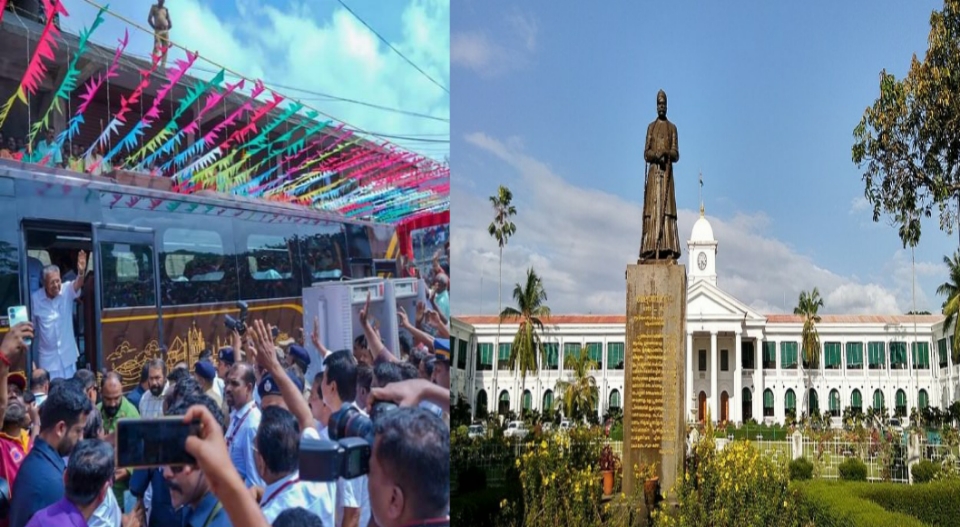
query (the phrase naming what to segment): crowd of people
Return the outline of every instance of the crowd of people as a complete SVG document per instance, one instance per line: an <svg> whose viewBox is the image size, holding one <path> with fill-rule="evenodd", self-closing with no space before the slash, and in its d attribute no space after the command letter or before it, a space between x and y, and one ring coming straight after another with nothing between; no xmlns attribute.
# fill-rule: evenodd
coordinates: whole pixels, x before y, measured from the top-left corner
<svg viewBox="0 0 960 527"><path fill-rule="evenodd" d="M414 314L399 309L401 350L389 350L367 305L358 312L361 330L351 349L329 350L324 346L318 319L297 339L276 340L274 329L256 319L232 331L232 346L204 351L193 364L179 363L170 369L162 352L143 366L138 387L125 394L117 372L97 373L71 365L77 358L68 311L82 293L78 284L86 273L86 254L79 253L74 280L62 281L56 265L43 269L42 286L33 294L34 320L10 327L0 346L0 527L76 525L125 527L187 525L194 527L247 526L405 527L449 525L449 278L439 262L434 270L427 302L420 302ZM188 438L184 446L196 464L153 467L117 466L118 420L165 417L200 423L198 434ZM354 436L369 443L368 471L356 477L313 481L300 477L302 446L313 440L329 446ZM31 339L38 341L29 383L23 371L11 371L24 359ZM304 378L311 361L308 345L318 350L323 368L312 378Z"/></svg>

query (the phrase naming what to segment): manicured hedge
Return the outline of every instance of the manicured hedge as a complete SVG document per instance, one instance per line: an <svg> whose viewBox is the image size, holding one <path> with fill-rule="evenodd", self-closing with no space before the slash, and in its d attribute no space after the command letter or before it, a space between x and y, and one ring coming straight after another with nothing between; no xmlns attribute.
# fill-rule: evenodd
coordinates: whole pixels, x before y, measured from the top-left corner
<svg viewBox="0 0 960 527"><path fill-rule="evenodd" d="M813 470L813 465L809 460L804 457L800 457L800 458L793 460L789 463L789 468L790 480L793 481L808 480L812 478Z"/></svg>
<svg viewBox="0 0 960 527"><path fill-rule="evenodd" d="M866 481L867 477L867 467L863 461L858 458L851 457L847 459L838 466L839 478L846 481Z"/></svg>
<svg viewBox="0 0 960 527"><path fill-rule="evenodd" d="M815 481L793 483L793 488L797 490L798 503L803 525L811 523L819 527L865 527L884 526L921 527L925 524L915 518L906 514L888 511L879 504L860 496L858 491L867 486L877 487L895 485L902 488L907 486L898 484L883 484L853 483L821 480Z"/></svg>
<svg viewBox="0 0 960 527"><path fill-rule="evenodd" d="M924 523L941 527L960 526L960 515L957 508L960 501L960 482L952 481L940 481L921 485L885 484L868 484L860 487L857 491L859 495L889 510L896 510L918 518Z"/></svg>
<svg viewBox="0 0 960 527"><path fill-rule="evenodd" d="M939 466L928 460L923 460L913 465L911 471L914 483L926 483L933 480L939 470Z"/></svg>

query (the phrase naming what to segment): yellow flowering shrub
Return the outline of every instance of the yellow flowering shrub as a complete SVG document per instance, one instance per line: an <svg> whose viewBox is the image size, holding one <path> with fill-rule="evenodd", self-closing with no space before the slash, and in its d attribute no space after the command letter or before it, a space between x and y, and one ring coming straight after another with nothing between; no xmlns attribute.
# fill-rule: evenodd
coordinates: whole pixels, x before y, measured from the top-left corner
<svg viewBox="0 0 960 527"><path fill-rule="evenodd" d="M522 503L501 503L504 517L515 517L517 511L522 511L522 527L556 527L560 525L592 526L600 524L600 506L602 490L601 478L598 465L601 445L599 434L595 431L576 429L569 433L545 434L538 443L531 444L516 461L522 490Z"/></svg>
<svg viewBox="0 0 960 527"><path fill-rule="evenodd" d="M775 463L765 457L748 441L735 441L729 444L721 451L717 453L712 434L707 433L696 448L683 479L679 480L675 488L679 504L678 510L668 513L662 510L654 512L654 525L661 527L694 527L707 526L716 527L750 525L770 527L794 525L797 514L795 502L789 489L786 468Z"/></svg>

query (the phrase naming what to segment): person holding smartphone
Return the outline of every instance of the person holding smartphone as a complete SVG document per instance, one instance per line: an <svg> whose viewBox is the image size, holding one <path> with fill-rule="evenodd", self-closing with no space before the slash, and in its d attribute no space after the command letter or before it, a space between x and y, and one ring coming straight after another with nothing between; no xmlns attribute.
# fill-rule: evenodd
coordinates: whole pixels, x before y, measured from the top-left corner
<svg viewBox="0 0 960 527"><path fill-rule="evenodd" d="M81 250L77 258L77 277L74 281L61 282L60 268L54 264L43 268L42 279L43 287L32 293L33 318L37 334L37 366L47 371L51 379L72 377L76 371L76 364L79 354L77 343L74 338L73 315L74 303L81 295L87 264L87 254Z"/></svg>

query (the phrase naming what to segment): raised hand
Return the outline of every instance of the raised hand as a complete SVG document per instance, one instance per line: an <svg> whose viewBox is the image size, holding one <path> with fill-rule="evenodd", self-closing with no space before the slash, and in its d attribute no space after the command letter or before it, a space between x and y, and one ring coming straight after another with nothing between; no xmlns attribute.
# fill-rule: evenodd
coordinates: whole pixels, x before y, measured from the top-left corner
<svg viewBox="0 0 960 527"><path fill-rule="evenodd" d="M397 315L398 319L401 324L401 326L405 327L409 325L409 320L404 308L398 305L397 308Z"/></svg>
<svg viewBox="0 0 960 527"><path fill-rule="evenodd" d="M77 273L78 277L82 277L86 271L87 265L87 256L86 251L80 250L78 254L77 269Z"/></svg>
<svg viewBox="0 0 960 527"><path fill-rule="evenodd" d="M368 316L371 299L371 293L368 291L366 302L364 306L360 311L358 315L360 323L365 326L368 320Z"/></svg>
<svg viewBox="0 0 960 527"><path fill-rule="evenodd" d="M319 329L319 317L315 315L313 329L311 333L311 339L315 346L319 347L320 340Z"/></svg>
<svg viewBox="0 0 960 527"><path fill-rule="evenodd" d="M258 319L254 321L250 328L255 340L257 349L256 360L262 367L268 371L274 371L273 368L280 366L276 353L276 348L271 337L271 332L263 321Z"/></svg>

